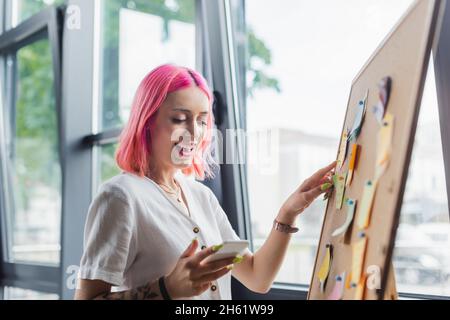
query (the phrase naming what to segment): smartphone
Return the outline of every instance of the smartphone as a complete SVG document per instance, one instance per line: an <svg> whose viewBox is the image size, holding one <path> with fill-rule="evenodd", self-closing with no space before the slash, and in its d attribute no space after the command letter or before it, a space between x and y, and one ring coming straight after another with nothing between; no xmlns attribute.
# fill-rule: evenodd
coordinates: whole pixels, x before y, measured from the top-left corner
<svg viewBox="0 0 450 320"><path fill-rule="evenodd" d="M206 262L210 262L227 258L234 257L237 255L243 254L246 249L249 245L249 242L246 240L240 240L238 241L227 241L223 242L223 247L217 252L209 256L202 261Z"/></svg>

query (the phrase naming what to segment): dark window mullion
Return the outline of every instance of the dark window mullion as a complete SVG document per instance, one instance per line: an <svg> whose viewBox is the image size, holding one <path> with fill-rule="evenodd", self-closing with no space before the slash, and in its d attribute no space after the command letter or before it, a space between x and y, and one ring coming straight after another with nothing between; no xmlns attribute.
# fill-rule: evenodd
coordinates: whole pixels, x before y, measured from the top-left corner
<svg viewBox="0 0 450 320"><path fill-rule="evenodd" d="M445 5L445 10L442 22L440 38L438 44L433 48L435 69L436 86L439 112L441 135L445 171L447 192L448 209L450 215L450 131L450 93L448 90L450 83L450 63L448 59L450 52L450 7Z"/></svg>
<svg viewBox="0 0 450 320"><path fill-rule="evenodd" d="M6 247L4 253L4 261L9 261L11 257L9 248L12 248L12 223L10 220L10 215L6 214L9 212L15 212L15 201L14 203L12 176L13 172L7 165L11 162L8 160L14 158L15 154L15 142L13 138L15 136L16 128L15 117L16 109L15 111L16 95L16 74L17 66L15 54L8 54L6 57L6 89L5 94L8 99L5 108L8 126L6 132L6 143L5 166L6 172L4 173L6 181L5 192L6 193L5 198L6 203L4 215L5 215L5 233L4 238ZM6 94L8 93L14 93L12 94Z"/></svg>
<svg viewBox="0 0 450 320"><path fill-rule="evenodd" d="M62 94L65 98L62 102L62 116L63 120L62 141L64 145L64 164L63 207L61 225L61 269L59 275L61 283L60 299L73 299L74 294L73 279L83 251L83 232L89 205L91 201L92 177L92 148L83 145L82 140L93 132L92 123L92 107L94 90L92 69L94 69L94 18L97 1L74 0L69 2L79 7L82 20L82 30L69 30L65 27L61 59L63 73L61 74L63 83Z"/></svg>
<svg viewBox="0 0 450 320"><path fill-rule="evenodd" d="M1 282L1 286L19 287L23 289L27 289L44 292L53 293L59 293L59 280L60 268L51 266L37 265L14 263L7 263L3 266L4 270L4 278Z"/></svg>
<svg viewBox="0 0 450 320"><path fill-rule="evenodd" d="M106 145L115 143L118 141L122 128L118 128L114 129L108 130L95 134L86 136L83 140L82 142L83 146L89 147Z"/></svg>

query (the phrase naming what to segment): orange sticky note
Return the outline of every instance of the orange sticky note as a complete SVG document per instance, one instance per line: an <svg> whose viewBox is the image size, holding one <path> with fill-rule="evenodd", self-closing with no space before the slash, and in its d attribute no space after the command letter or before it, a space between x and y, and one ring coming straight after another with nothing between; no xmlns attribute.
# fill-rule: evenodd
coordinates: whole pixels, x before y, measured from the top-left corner
<svg viewBox="0 0 450 320"><path fill-rule="evenodd" d="M349 164L349 169L347 178L346 183L347 186L351 186L350 185L352 181L354 170L356 166L357 157L358 151L360 147L358 144L354 143L352 146Z"/></svg>
<svg viewBox="0 0 450 320"><path fill-rule="evenodd" d="M363 300L366 287L366 283L367 275L363 274L365 275L362 275L361 279L358 284L355 291L354 299L357 300Z"/></svg>

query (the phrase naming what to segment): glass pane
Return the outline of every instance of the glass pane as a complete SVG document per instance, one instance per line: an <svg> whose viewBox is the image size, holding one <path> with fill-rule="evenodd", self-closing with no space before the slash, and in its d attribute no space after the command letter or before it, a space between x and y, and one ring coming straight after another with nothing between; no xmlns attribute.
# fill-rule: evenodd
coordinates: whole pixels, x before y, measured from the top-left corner
<svg viewBox="0 0 450 320"><path fill-rule="evenodd" d="M401 222L399 226L394 257L394 264L399 291L450 296L450 226L444 165L441 139L433 62L431 62L426 83L416 135L411 164L404 197L401 215Z"/></svg>
<svg viewBox="0 0 450 320"><path fill-rule="evenodd" d="M98 147L100 171L101 173L100 179L97 184L97 186L114 176L120 173L120 169L117 166L115 159L115 152L117 148L117 144L112 144Z"/></svg>
<svg viewBox="0 0 450 320"><path fill-rule="evenodd" d="M156 66L166 63L173 63L195 68L195 0L141 0L137 1L115 0L103 1L102 46L102 95L100 103L102 107L100 124L100 129L105 129L121 126L128 118L130 108L134 94L140 82L146 74Z"/></svg>
<svg viewBox="0 0 450 320"><path fill-rule="evenodd" d="M52 58L49 41L45 39L34 43L19 50L16 56L17 72L15 118L13 122L15 126L13 130L14 136L12 148L9 152L10 158L10 171L13 189L13 206L10 210L9 218L10 226L10 260L58 264L60 257L60 221L61 199L61 170L59 160L57 114L55 107Z"/></svg>
<svg viewBox="0 0 450 320"><path fill-rule="evenodd" d="M12 287L5 287L4 290L4 300L58 300L59 296L56 294L46 293L37 291L18 288Z"/></svg>
<svg viewBox="0 0 450 320"><path fill-rule="evenodd" d="M33 15L37 13L42 9L50 5L59 5L65 2L63 0L11 0L12 6L12 27L14 27L20 23Z"/></svg>
<svg viewBox="0 0 450 320"><path fill-rule="evenodd" d="M244 34L247 41L247 51L237 48L236 52L239 59L237 69L241 82L246 83L246 109L241 111L246 117L246 124L249 137L247 170L250 213L255 249L262 245L271 229L272 222L284 200L314 171L335 159L352 80L376 48L412 2L412 0L391 1L387 0L321 0L317 1L301 0L285 0L282 4L268 0L245 0L246 29L239 28L235 36L237 43ZM281 282L309 284L325 209L325 202L318 200L297 220L301 231L293 237L286 258L275 281ZM232 0L232 11L238 16L242 1Z"/></svg>

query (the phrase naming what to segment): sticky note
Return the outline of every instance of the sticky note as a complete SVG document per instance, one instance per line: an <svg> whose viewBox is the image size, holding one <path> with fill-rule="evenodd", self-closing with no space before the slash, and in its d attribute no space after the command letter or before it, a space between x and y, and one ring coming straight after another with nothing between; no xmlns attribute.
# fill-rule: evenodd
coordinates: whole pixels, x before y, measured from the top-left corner
<svg viewBox="0 0 450 320"><path fill-rule="evenodd" d="M318 272L318 278L320 282L320 288L322 293L324 292L325 288L326 281L328 277L331 268L332 260L332 245L327 243L326 247L326 251L320 268Z"/></svg>
<svg viewBox="0 0 450 320"><path fill-rule="evenodd" d="M384 116L384 112L385 112L384 106L379 103L377 105L373 107L372 111L374 115L376 120L381 124L382 124L382 120Z"/></svg>
<svg viewBox="0 0 450 320"><path fill-rule="evenodd" d="M375 176L375 180L378 180L382 176L386 169L388 165L390 159L392 146L393 135L394 123L394 116L387 112L383 120L383 123L378 134L377 150L376 161Z"/></svg>
<svg viewBox="0 0 450 320"><path fill-rule="evenodd" d="M359 283L360 283L361 277L363 271L364 261L367 244L367 235L363 232L359 235L359 239L352 245L352 260L351 279L350 283L352 287L356 288Z"/></svg>
<svg viewBox="0 0 450 320"><path fill-rule="evenodd" d="M345 233L353 220L356 206L356 200L350 199L349 198L346 202L348 207L347 211L347 215L344 223L332 233L332 236L335 237Z"/></svg>
<svg viewBox="0 0 450 320"><path fill-rule="evenodd" d="M360 149L360 145L353 143L351 149L350 159L349 163L348 174L346 181L346 186L350 186L352 181L353 175L356 165L357 158L359 147Z"/></svg>
<svg viewBox="0 0 450 320"><path fill-rule="evenodd" d="M336 277L335 281L336 279L335 285L331 293L328 297L327 300L340 300L343 298L345 281L346 277L346 272L343 272L343 273L337 276Z"/></svg>
<svg viewBox="0 0 450 320"><path fill-rule="evenodd" d="M347 172L343 173L339 173L334 175L333 178L333 182L336 192L336 196L335 201L336 209L341 209L342 207L345 191L345 185L347 174Z"/></svg>
<svg viewBox="0 0 450 320"><path fill-rule="evenodd" d="M365 184L361 201L358 210L358 215L357 224L360 229L364 229L368 227L370 223L370 218L375 194L377 183L369 180Z"/></svg>
<svg viewBox="0 0 450 320"><path fill-rule="evenodd" d="M354 298L356 300L363 300L366 286L366 281L367 275L363 274L365 275L362 275L361 279L357 285L356 288Z"/></svg>
<svg viewBox="0 0 450 320"><path fill-rule="evenodd" d="M366 111L366 104L368 95L368 91L367 90L366 97L358 102L356 113L352 128L349 135L348 139L351 140L356 140L360 134L364 119Z"/></svg>
<svg viewBox="0 0 450 320"><path fill-rule="evenodd" d="M376 290L381 288L381 268L377 265L370 265L367 269L367 279L366 283L369 290Z"/></svg>
<svg viewBox="0 0 450 320"><path fill-rule="evenodd" d="M386 77L382 79L378 85L379 91L379 95L378 93L379 100L377 105L373 107L373 112L375 117L377 121L381 124L383 123L383 119L387 108L390 96L392 84L392 80L390 77Z"/></svg>
<svg viewBox="0 0 450 320"><path fill-rule="evenodd" d="M351 289L351 273L350 271L349 275L345 280L345 288L350 289Z"/></svg>
<svg viewBox="0 0 450 320"><path fill-rule="evenodd" d="M348 142L348 133L349 132L345 131L342 136L340 145L339 150L337 162L337 168L340 169L343 165L345 161L347 152Z"/></svg>

